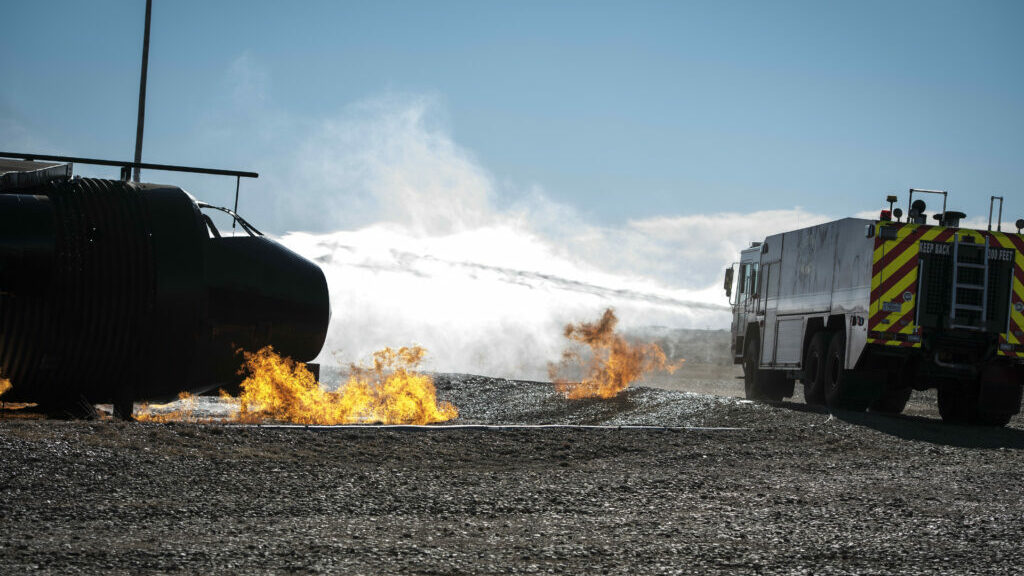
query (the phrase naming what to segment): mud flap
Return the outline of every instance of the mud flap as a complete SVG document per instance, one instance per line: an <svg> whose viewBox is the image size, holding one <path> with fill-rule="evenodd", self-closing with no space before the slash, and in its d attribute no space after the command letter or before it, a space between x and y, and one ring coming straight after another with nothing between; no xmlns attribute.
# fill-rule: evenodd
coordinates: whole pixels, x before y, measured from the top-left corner
<svg viewBox="0 0 1024 576"><path fill-rule="evenodd" d="M887 374L886 370L865 369L843 370L840 402L842 406L848 409L862 411L866 409L882 395L886 382Z"/></svg>

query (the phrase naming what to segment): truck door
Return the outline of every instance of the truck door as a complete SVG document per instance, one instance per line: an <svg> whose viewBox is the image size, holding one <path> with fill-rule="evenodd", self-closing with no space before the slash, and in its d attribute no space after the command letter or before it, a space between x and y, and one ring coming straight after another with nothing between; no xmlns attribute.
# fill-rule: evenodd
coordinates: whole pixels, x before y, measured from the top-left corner
<svg viewBox="0 0 1024 576"><path fill-rule="evenodd" d="M762 319L760 365L764 367L774 366L775 362L776 336L776 314L779 298L780 276L780 269L784 236L777 235L767 238L762 247L760 271L761 279L758 291L758 320Z"/></svg>
<svg viewBox="0 0 1024 576"><path fill-rule="evenodd" d="M753 317L756 310L754 300L754 295L756 291L756 277L758 263L745 254L738 266L738 273L735 280L735 289L731 303L733 312L731 348L734 356L734 360L740 360L743 356L745 347L744 340L748 323Z"/></svg>
<svg viewBox="0 0 1024 576"><path fill-rule="evenodd" d="M763 315L764 321L762 332L760 364L766 366L774 363L776 336L776 307L779 263L772 263L764 266L762 274L763 278L762 285L759 291L759 315Z"/></svg>

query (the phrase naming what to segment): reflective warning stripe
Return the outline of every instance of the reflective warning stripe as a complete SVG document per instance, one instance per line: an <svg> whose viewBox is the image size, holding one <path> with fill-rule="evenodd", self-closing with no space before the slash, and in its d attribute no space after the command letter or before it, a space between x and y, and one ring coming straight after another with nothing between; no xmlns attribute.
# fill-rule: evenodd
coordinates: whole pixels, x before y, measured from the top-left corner
<svg viewBox="0 0 1024 576"><path fill-rule="evenodd" d="M1000 335L999 343L1017 346L1024 344L1024 238L1018 235L1001 233L992 233L990 238L1004 248L1012 248L1016 250L1013 269L1012 289L1010 299L1010 311L1009 331ZM1018 351L1008 351L1000 349L997 354L1005 356L1024 358L1024 350Z"/></svg>
<svg viewBox="0 0 1024 576"><path fill-rule="evenodd" d="M910 334L913 330L913 322L916 310L914 306L910 306L910 310L905 313L897 320L890 325L898 328L897 334ZM914 347L915 343L904 340L897 340L891 345L898 345L902 347ZM892 333L891 329L888 333Z"/></svg>
<svg viewBox="0 0 1024 576"><path fill-rule="evenodd" d="M902 238L897 245L884 252L884 254L880 254L879 250L885 248L885 241L881 239L881 234L876 235L875 242L875 257L872 270L873 277L879 274L882 270L890 265L892 261L900 255L905 253L907 249L915 244L920 238L924 234L933 227L929 226L917 226L916 225L895 225L901 227L898 231L898 239Z"/></svg>
<svg viewBox="0 0 1024 576"><path fill-rule="evenodd" d="M916 279L916 274L910 274L915 271L918 266L918 259L916 258L916 251L910 250L906 250L909 255L905 263L896 270L888 274L884 274L880 285L872 292L878 295L883 295L895 292L902 293L901 287L906 288L911 287L910 283Z"/></svg>
<svg viewBox="0 0 1024 576"><path fill-rule="evenodd" d="M869 343L879 343L891 346L920 347L920 342L911 342L907 337L915 333L916 326L914 322L916 304L920 241L947 242L953 235L955 230L943 227L906 224L898 224L897 239L888 241L881 240L881 234L876 235L872 269L872 285L869 315Z"/></svg>
<svg viewBox="0 0 1024 576"><path fill-rule="evenodd" d="M878 233L875 238L872 271L872 284L868 328L868 342L887 346L920 347L921 342L910 342L917 329L915 323L920 241L948 243L957 230L942 227L907 224L888 224L898 229L894 240L883 241ZM993 247L1011 248L1015 250L1009 314L1008 331L999 335L1000 355L1024 359L1024 236L998 232L970 231L986 238L986 244Z"/></svg>

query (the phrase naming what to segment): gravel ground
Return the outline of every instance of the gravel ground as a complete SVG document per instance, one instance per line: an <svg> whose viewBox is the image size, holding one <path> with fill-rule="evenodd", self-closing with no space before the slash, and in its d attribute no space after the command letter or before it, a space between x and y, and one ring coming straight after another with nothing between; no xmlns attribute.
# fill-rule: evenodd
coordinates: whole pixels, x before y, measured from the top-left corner
<svg viewBox="0 0 1024 576"><path fill-rule="evenodd" d="M666 389L634 388L614 400L569 402L553 394L548 384L443 374L437 378L440 397L457 403L462 424L582 423L737 427L741 430L531 429L282 429L215 425L24 420L9 413L0 419L0 573L216 573L473 574L512 573L969 574L1020 573L1024 560L1024 421L1018 416L1006 430L947 426L938 421L932 396L916 394L906 417L827 413L793 401L770 407L727 397L742 390L736 381L671 382ZM719 395L686 393L685 388Z"/></svg>

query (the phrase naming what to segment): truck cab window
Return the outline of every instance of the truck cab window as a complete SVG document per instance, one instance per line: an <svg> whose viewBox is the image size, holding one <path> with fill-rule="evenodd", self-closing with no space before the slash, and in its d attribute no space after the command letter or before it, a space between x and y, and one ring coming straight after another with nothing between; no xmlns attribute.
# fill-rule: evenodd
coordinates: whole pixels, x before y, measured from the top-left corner
<svg viewBox="0 0 1024 576"><path fill-rule="evenodd" d="M758 289L759 273L759 263L756 262L749 265L748 283L747 290L749 297L757 297L759 293Z"/></svg>

